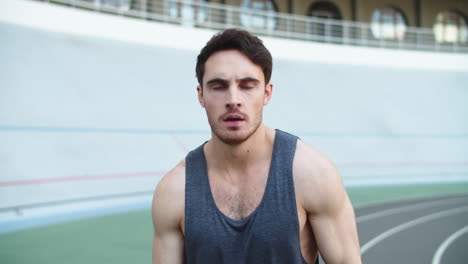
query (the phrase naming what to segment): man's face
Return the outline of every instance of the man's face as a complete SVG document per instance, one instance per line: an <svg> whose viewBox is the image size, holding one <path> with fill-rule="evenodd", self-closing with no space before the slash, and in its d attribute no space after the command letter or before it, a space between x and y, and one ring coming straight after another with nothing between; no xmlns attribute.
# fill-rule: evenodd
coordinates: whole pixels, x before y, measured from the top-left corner
<svg viewBox="0 0 468 264"><path fill-rule="evenodd" d="M205 72L203 78L203 87L197 87L199 102L205 108L210 126L214 135L226 144L234 145L242 143L252 135L258 128L262 122L262 116L263 106L267 104L271 98L272 92L272 84L265 84L264 76L261 67L253 63L244 55L236 50L227 50L217 52L210 56L205 64Z"/></svg>

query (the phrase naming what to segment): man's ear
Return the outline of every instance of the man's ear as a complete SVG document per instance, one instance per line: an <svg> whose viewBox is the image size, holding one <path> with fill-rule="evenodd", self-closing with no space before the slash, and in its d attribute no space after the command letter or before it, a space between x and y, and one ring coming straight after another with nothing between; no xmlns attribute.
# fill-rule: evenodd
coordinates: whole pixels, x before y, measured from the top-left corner
<svg viewBox="0 0 468 264"><path fill-rule="evenodd" d="M205 105L203 95L203 89L200 85L195 89L197 89L198 99L200 104L204 109Z"/></svg>
<svg viewBox="0 0 468 264"><path fill-rule="evenodd" d="M272 97L273 89L273 84L269 83L268 83L265 88L264 99L264 105L267 105L270 101Z"/></svg>

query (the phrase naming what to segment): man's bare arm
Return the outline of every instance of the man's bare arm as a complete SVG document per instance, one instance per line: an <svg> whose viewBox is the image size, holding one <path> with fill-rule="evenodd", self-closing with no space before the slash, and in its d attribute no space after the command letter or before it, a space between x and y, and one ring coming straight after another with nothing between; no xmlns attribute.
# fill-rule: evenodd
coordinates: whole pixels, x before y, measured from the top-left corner
<svg viewBox="0 0 468 264"><path fill-rule="evenodd" d="M359 244L356 227L354 211L348 198L345 192L337 189L336 192L332 194L328 203L326 203L316 212L309 213L308 217L316 238L320 254L326 263L361 263Z"/></svg>
<svg viewBox="0 0 468 264"><path fill-rule="evenodd" d="M324 260L327 264L356 263L361 263L360 250L354 212L338 171L332 163L325 155L298 141L297 165L300 176L300 187L301 200L304 207L308 214L308 219L314 233L319 252Z"/></svg>
<svg viewBox="0 0 468 264"><path fill-rule="evenodd" d="M153 264L163 264L168 263L181 264L185 263L184 258L185 254L184 249L184 238L182 230L182 226L184 214L185 168L182 161L179 165L164 176L158 185L154 194L152 206L152 216L154 229L153 250Z"/></svg>

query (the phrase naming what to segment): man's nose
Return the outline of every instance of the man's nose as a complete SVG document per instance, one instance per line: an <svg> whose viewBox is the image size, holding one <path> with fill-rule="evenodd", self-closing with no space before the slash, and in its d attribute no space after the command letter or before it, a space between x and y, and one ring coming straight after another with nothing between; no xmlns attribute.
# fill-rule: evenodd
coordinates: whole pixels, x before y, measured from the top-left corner
<svg viewBox="0 0 468 264"><path fill-rule="evenodd" d="M242 103L241 102L241 97L240 92L238 87L234 85L231 85L228 90L227 92L226 107L226 108L230 109L236 107L238 108L241 107Z"/></svg>

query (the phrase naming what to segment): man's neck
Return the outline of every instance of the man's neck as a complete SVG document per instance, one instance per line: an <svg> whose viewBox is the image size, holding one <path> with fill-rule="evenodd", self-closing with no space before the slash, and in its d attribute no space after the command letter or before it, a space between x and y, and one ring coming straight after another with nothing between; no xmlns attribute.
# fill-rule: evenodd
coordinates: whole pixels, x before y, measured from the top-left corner
<svg viewBox="0 0 468 264"><path fill-rule="evenodd" d="M205 152L209 160L209 164L213 166L214 169L219 169L237 172L248 171L253 166L255 166L264 161L270 162L271 158L275 134L274 130L261 124L257 130L245 141L240 144L234 145L230 145L223 142L214 136L205 146Z"/></svg>

